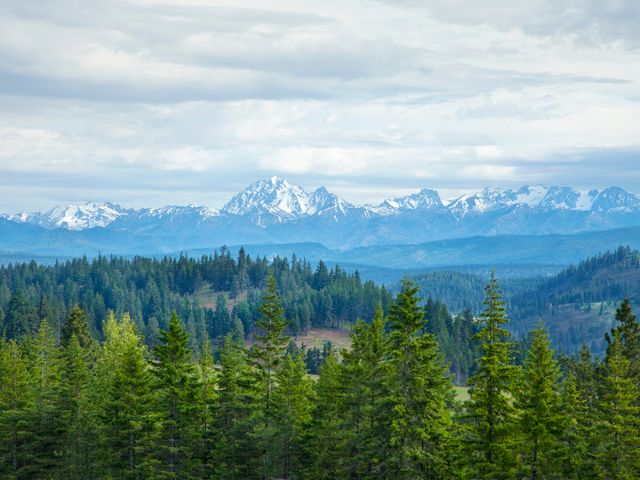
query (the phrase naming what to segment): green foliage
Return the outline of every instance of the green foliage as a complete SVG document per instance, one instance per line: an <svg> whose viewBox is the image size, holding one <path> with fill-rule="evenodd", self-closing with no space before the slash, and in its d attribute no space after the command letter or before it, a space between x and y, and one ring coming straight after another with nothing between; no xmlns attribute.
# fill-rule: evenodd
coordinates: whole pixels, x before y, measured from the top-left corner
<svg viewBox="0 0 640 480"><path fill-rule="evenodd" d="M342 430L341 414L346 414L343 409L343 402L341 391L340 365L337 357L334 353L330 353L321 366L318 380L314 386L316 401L313 407L310 424L307 430L305 438L305 469L306 477L320 480L337 478L344 447L342 441L344 430Z"/></svg>
<svg viewBox="0 0 640 480"><path fill-rule="evenodd" d="M391 416L390 449L388 453L389 468L397 478L413 478L436 479L443 478L447 471L446 456L444 449L450 420L446 406L447 399L453 396L450 381L442 362L437 343L433 335L424 332L425 322L423 309L419 305L418 288L409 280L404 280L402 289L389 313L389 367L387 383Z"/></svg>
<svg viewBox="0 0 640 480"><path fill-rule="evenodd" d="M343 397L340 416L340 430L344 438L339 445L343 452L344 459L342 463L344 477L383 478L392 473L388 459L391 438L390 401L389 386L387 380L389 376L389 356L387 336L385 332L386 321L383 317L382 310L379 308L371 323L358 322L354 328L352 335L353 342L351 350L343 354L344 358L340 380L342 385Z"/></svg>
<svg viewBox="0 0 640 480"><path fill-rule="evenodd" d="M103 382L100 394L100 422L103 427L104 470L115 478L135 479L151 477L158 462L154 458L159 412L155 411L153 406L157 404L157 396L153 387L153 378L147 351L129 316L125 315L118 321L113 315L108 318L105 327L105 342L97 368Z"/></svg>
<svg viewBox="0 0 640 480"><path fill-rule="evenodd" d="M302 441L305 430L311 421L312 401L312 382L306 372L302 355L287 354L284 358L278 372L273 397L274 408L273 415L275 422L268 424L266 435L275 447L271 461L271 465L267 466L268 478L297 478L302 470Z"/></svg>
<svg viewBox="0 0 640 480"><path fill-rule="evenodd" d="M86 313L77 305L74 305L67 320L61 329L60 342L62 346L67 346L73 336L75 336L81 348L86 349L90 349L94 347L94 342L90 332Z"/></svg>
<svg viewBox="0 0 640 480"><path fill-rule="evenodd" d="M606 365L606 375L604 379L603 392L598 419L598 466L604 478L621 479L637 479L640 475L640 409L638 405L640 391L634 379L630 375L630 360L624 356L624 347L619 334L616 330L610 343Z"/></svg>
<svg viewBox="0 0 640 480"><path fill-rule="evenodd" d="M32 426L28 414L28 410L33 401L32 397L33 391L29 388L31 381L31 377L27 363L21 348L15 340L8 340L0 339L0 451L2 458L0 465L2 475L8 478L17 478L23 476L22 473L28 465L29 458L27 453L29 430Z"/></svg>
<svg viewBox="0 0 640 480"><path fill-rule="evenodd" d="M520 459L520 470L523 477L532 479L551 478L560 470L561 464L557 461L559 456L563 459L561 439L569 425L571 417L567 418L563 403L567 402L575 402L573 391L566 390L565 402L563 400L560 389L560 369L553 356L548 337L543 325L539 324L532 334L532 343L524 362L524 368L515 392L515 406L518 416L520 438L517 447Z"/></svg>
<svg viewBox="0 0 640 480"><path fill-rule="evenodd" d="M255 393L254 378L244 350L231 336L227 336L220 352L220 358L222 365L218 385L218 398L214 408L214 437L215 441L213 454L214 478L220 479L233 478L251 478L256 468L256 459L259 453L254 436L255 417L254 412Z"/></svg>
<svg viewBox="0 0 640 480"><path fill-rule="evenodd" d="M217 399L217 391L218 376L214 363L213 354L209 340L206 337L196 365L198 381L195 392L194 413L194 434L193 457L195 461L194 477L207 479L212 477L214 472L213 456L214 440L214 412Z"/></svg>
<svg viewBox="0 0 640 480"><path fill-rule="evenodd" d="M492 274L490 282L486 288L485 310L481 316L481 328L476 337L480 344L481 356L479 360L477 373L470 378L470 400L467 407L467 418L469 423L464 440L467 454L465 461L468 465L466 469L470 478L510 478L514 476L515 460L513 453L514 409L512 402L517 370L512 364L510 333L503 327L508 323L505 306L495 275Z"/></svg>
<svg viewBox="0 0 640 480"><path fill-rule="evenodd" d="M586 344L578 356L555 359L546 330L540 326L521 342L523 369L513 366L513 343L506 329L508 319L497 281L493 276L486 290L486 307L477 324L469 312L462 320L452 319L444 306L433 300L422 307L416 286L407 280L385 319L383 308L353 325L351 349L339 352L329 345L317 355L318 377L306 372L304 351L287 337L286 290L277 291L275 278L269 279L259 307L260 317L250 325L256 341L248 353L239 338L230 331L214 352L196 310L188 310L189 320L181 322L176 311L164 329L158 328L152 357L141 335L141 326L127 314L109 314L101 330L104 342L92 341L81 309L72 309L57 341L56 328L44 320L16 339L0 338L0 477L10 479L248 479L479 479L635 479L640 477L640 397L635 358L638 326L629 301L621 304L604 361L593 357ZM470 399L464 406L453 399L450 377L457 372L444 364L441 347L472 336L479 347L475 373L470 380ZM331 289L334 272L323 266L310 275L321 289ZM193 284L194 264L183 262L180 271L185 285ZM249 273L237 278L227 272L238 290L251 281ZM201 326L202 344L192 338L193 325ZM50 310L44 303L38 311ZM244 268L251 263L243 257Z"/></svg>
<svg viewBox="0 0 640 480"><path fill-rule="evenodd" d="M86 351L81 345L76 334L72 333L61 350L62 360L61 379L57 406L57 410L62 426L62 437L61 441L62 461L61 473L64 478L78 480L95 476L94 466L97 460L94 455L95 447L94 428L97 420L91 407L88 391L90 387L90 377L92 373L86 360Z"/></svg>
<svg viewBox="0 0 640 480"><path fill-rule="evenodd" d="M156 379L156 393L158 397L158 427L157 452L160 462L156 475L166 479L177 478L183 479L188 478L195 467L191 459L195 441L193 437L196 408L195 400L197 391L195 371L195 366L192 362L192 354L188 347L189 337L174 311L168 330L160 332L160 342L154 350L156 357L154 372Z"/></svg>
<svg viewBox="0 0 640 480"><path fill-rule="evenodd" d="M640 324L634 314L630 301L627 297L616 311L615 318L618 324L611 332L611 335L607 335L606 339L609 346L606 356L610 356L610 352L613 335L618 334L619 340L622 350L622 355L629 360L630 375L636 379L636 383L640 384Z"/></svg>
<svg viewBox="0 0 640 480"><path fill-rule="evenodd" d="M338 266L330 270L326 265L315 272L307 261L277 257L270 262L263 258L252 258L241 251L237 259L232 259L228 250L224 249L197 259L184 256L159 259L136 257L132 259L109 257L98 257L90 261L85 258L49 265L38 265L34 262L0 266L0 335L15 339L33 334L42 318L48 320L57 338L68 339L74 330L83 349L87 332L101 340L103 336L102 328L110 310L119 317L127 311L150 347L155 346L160 330L168 327L173 311L177 311L191 337L191 348L200 347L206 335L214 344L221 343L226 334L232 332L239 337L253 335L268 277L273 276L281 287L282 305L289 322L289 330L297 335L313 327L349 327L359 318L371 318L378 304L389 305L392 294L370 282L362 282L358 274L348 274Z"/></svg>

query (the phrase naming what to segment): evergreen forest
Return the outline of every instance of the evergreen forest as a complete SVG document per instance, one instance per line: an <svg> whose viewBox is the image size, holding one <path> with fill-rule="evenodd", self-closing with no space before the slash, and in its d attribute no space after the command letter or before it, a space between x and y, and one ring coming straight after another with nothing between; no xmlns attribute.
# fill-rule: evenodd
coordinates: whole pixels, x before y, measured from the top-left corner
<svg viewBox="0 0 640 480"><path fill-rule="evenodd" d="M303 350L291 342L292 320L288 315L286 289L277 282L308 268L295 266L266 268L249 343L233 329L211 340L206 327L197 338L197 349L186 322L175 309L166 323L162 323L152 345L145 338L143 328L130 313L110 310L96 333L95 315L74 304L59 326L43 316L36 324L16 322L11 308L0 348L0 476L9 479L619 479L640 478L640 329L629 300L617 307L615 325L606 336L607 350L603 358L594 358L586 345L575 357L555 356L545 326L538 324L525 344L515 342L508 330L508 312L495 275L486 286L483 311L469 322L474 328L468 343L475 345L467 399L456 395L442 331L435 331L430 316L445 307L421 300L418 287L408 278L392 301L379 293L373 313L362 312L352 328L350 350L324 349L318 375L309 375ZM41 278L42 291L52 287L49 275L61 268L78 269L74 282L82 283L90 270L110 261L102 258L92 265L83 261L44 270L34 265L20 267ZM197 288L189 276L197 280L204 270L179 268L182 259L165 268L175 269L172 286L178 293ZM309 287L318 292L339 282L358 284L357 277L329 271L328 284L314 285L322 266L309 275ZM467 323L463 316L450 321L452 325Z"/></svg>

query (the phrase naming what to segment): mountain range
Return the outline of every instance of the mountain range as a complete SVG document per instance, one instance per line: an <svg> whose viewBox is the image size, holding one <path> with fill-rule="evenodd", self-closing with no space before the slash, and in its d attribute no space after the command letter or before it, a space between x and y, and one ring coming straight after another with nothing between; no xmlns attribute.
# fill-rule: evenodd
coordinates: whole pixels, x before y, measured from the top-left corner
<svg viewBox="0 0 640 480"><path fill-rule="evenodd" d="M0 249L7 251L36 251L46 254L79 254L100 251L104 253L159 253L194 248L209 248L223 245L316 242L333 249L343 250L370 246L415 244L476 236L568 234L640 226L640 196L617 187L584 191L565 186L524 186L518 189L489 188L444 202L436 190L424 189L411 195L386 200L376 205L353 205L321 187L310 193L282 178L274 177L255 182L232 198L219 210L195 205L132 209L113 203L88 202L80 205L62 205L45 212L0 215Z"/></svg>

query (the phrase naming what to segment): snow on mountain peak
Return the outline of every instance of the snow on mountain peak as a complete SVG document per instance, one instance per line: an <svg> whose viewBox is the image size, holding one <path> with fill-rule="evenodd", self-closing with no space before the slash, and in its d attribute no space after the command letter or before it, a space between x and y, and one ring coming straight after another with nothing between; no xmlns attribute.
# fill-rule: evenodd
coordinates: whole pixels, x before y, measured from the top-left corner
<svg viewBox="0 0 640 480"><path fill-rule="evenodd" d="M146 216L150 217L161 218L176 216L180 216L193 215L204 218L219 216L220 212L219 211L208 207L195 205L196 204L190 204L186 206L170 205L161 207L148 209L143 210Z"/></svg>
<svg viewBox="0 0 640 480"><path fill-rule="evenodd" d="M345 215L349 209L353 208L353 205L343 200L334 194L329 192L325 187L318 187L308 198L308 208L305 213L308 215L325 215L329 214L335 217Z"/></svg>
<svg viewBox="0 0 640 480"><path fill-rule="evenodd" d="M598 190L584 191L579 191L567 186L553 186L548 189L547 193L538 206L545 209L564 210L572 210L587 211L591 209L594 201L598 194Z"/></svg>
<svg viewBox="0 0 640 480"><path fill-rule="evenodd" d="M309 205L309 195L301 187L291 184L285 179L274 176L267 180L260 180L253 183L243 191L236 195L223 207L222 211L228 214L253 216L263 227L267 220L266 216L271 215L275 217L277 222L281 222L286 219L296 217L307 212Z"/></svg>
<svg viewBox="0 0 640 480"><path fill-rule="evenodd" d="M377 205L353 206L321 186L309 194L301 187L290 183L284 178L273 176L253 183L232 198L220 211L206 207L193 205L181 206L170 205L164 207L135 210L126 209L116 204L91 202L57 206L44 213L23 213L1 216L15 222L35 224L49 229L61 228L71 230L79 230L98 227L126 228L139 224L149 225L159 222L192 222L196 225L215 217L245 216L254 224L263 228L269 225L294 221L313 216L338 222L341 218L349 217L366 219L378 216L390 216L413 212L439 212L438 215L449 215L459 223L467 215L481 218L484 214L498 215L530 209L544 215L560 210L587 212L596 215L608 212L626 214L640 213L640 196L626 191L618 187L610 187L603 190L582 191L566 186L525 185L517 189L486 188L480 191L468 193L444 205L437 191L425 188L416 193L392 199L388 199Z"/></svg>
<svg viewBox="0 0 640 480"><path fill-rule="evenodd" d="M445 208L437 191L425 188L416 193L405 196L392 199L386 199L381 203L377 205L370 205L366 206L367 210L375 214L386 216L394 214L402 210L425 210L440 209Z"/></svg>
<svg viewBox="0 0 640 480"><path fill-rule="evenodd" d="M70 230L80 230L98 227L105 227L121 216L126 215L128 211L119 205L107 202L103 203L91 202L92 201L81 204L69 204L57 206L44 213L22 213L8 217L12 220L25 223L31 223L39 225L49 229L62 228Z"/></svg>

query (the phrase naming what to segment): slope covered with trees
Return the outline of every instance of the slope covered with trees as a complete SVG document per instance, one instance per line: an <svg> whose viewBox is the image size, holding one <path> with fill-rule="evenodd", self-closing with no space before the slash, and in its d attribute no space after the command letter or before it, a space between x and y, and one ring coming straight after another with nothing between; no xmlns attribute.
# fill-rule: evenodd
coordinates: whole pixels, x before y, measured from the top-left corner
<svg viewBox="0 0 640 480"><path fill-rule="evenodd" d="M544 326L537 326L521 366L516 365L513 339L508 331L508 313L495 277L486 288L485 305L474 336L480 352L470 384L470 399L462 404L455 399L450 375L436 336L432 333L415 285L407 279L386 316L381 309L353 327L351 351L327 354L315 382L305 370L302 354L291 350L286 333L288 319L272 276L260 301L255 343L247 349L230 332L213 352L206 338L200 353L189 349L190 337L179 317L174 314L153 348L146 345L132 317L110 313L104 323L101 343L91 338L85 313L75 307L63 324L60 342L46 319L22 338L0 340L0 474L2 478L101 479L418 479L565 479L636 478L640 475L639 396L640 327L628 301L617 310L615 327L608 333L605 358L594 361L586 346L579 356L556 361Z"/></svg>
<svg viewBox="0 0 640 480"><path fill-rule="evenodd" d="M43 319L47 320L56 340L61 336L64 322L77 304L87 318L88 334L98 340L105 339L103 325L110 311L119 317L127 312L148 347L154 347L160 340L160 332L168 327L174 310L180 316L190 339L188 347L199 352L206 338L216 347L230 333L238 340L252 341L258 332L257 323L260 317L261 297L270 274L275 278L287 323L286 334L302 335L312 328L328 328L350 330L358 319L372 319L378 307L386 314L393 300L392 294L384 287L379 287L370 281L362 281L358 272L349 273L337 266L330 268L322 261L314 268L306 261L294 257L290 260L277 257L270 261L263 258L253 259L240 249L237 258L232 258L228 250L224 249L211 256L153 259L138 257L131 259L100 257L90 261L84 258L51 265L39 265L33 262L0 267L0 334L9 339L17 339L32 334ZM458 383L463 383L473 368L474 346L470 339L473 334L473 314L467 310L454 319L443 303L431 301L426 305L429 322L426 328L441 341L446 356ZM305 362L310 371L316 374L331 345L307 347Z"/></svg>
<svg viewBox="0 0 640 480"><path fill-rule="evenodd" d="M606 347L603 334L610 328L615 306L627 297L634 303L640 303L640 253L627 247L621 247L613 251L606 252L569 267L554 275L545 277L519 278L510 277L502 280L505 300L513 320L508 327L517 337L525 337L541 318L548 327L554 346L565 353L574 353L579 350L583 342L587 342L594 353L603 355ZM484 278L479 275L454 271L419 273L414 277L425 297L437 299L448 306L452 312L462 312L467 308L474 312L480 312L482 306Z"/></svg>
<svg viewBox="0 0 640 480"><path fill-rule="evenodd" d="M173 310L177 311L184 322L194 345L200 345L206 334L211 339L222 338L232 331L239 337L253 334L262 292L269 274L273 274L278 282L291 333L298 334L312 327L339 327L353 324L359 318L370 318L379 304L386 310L391 300L390 293L370 282L362 281L358 273L348 274L338 266L330 269L322 261L314 269L308 262L295 259L274 258L270 263L266 258L251 259L242 249L236 259L225 249L214 254L196 259L187 257L156 259L138 257L131 259L99 257L89 262L86 258L48 265L39 265L34 262L13 264L0 268L0 333L11 339L34 332L40 320L46 318L57 336L64 320L74 305L79 305L87 315L89 329L96 338L103 338L102 326L110 310L119 316L127 312L150 346L157 342L160 329L167 329ZM216 303L208 308L197 302L195 294L203 288L218 292Z"/></svg>

